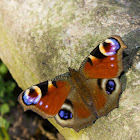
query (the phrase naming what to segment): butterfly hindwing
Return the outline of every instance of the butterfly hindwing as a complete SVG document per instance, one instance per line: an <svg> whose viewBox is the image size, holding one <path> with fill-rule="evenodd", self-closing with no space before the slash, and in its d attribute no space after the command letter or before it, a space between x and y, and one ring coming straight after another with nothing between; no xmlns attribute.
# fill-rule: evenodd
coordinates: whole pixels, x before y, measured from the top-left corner
<svg viewBox="0 0 140 140"><path fill-rule="evenodd" d="M74 88L69 94L69 95L59 111L55 118L58 124L59 124L63 127L69 127L74 129L77 131L78 131L88 125L93 123L95 121L100 117L106 115L113 109L117 107L118 107L118 101L121 91L121 86L120 82L118 78L113 78L109 79L89 79L85 81L86 83L86 87L90 89L90 91L89 91L91 95L92 103L89 105L83 101L82 97L81 96L81 92L85 92L81 89L80 92L78 89Z"/></svg>
<svg viewBox="0 0 140 140"><path fill-rule="evenodd" d="M63 127L69 127L75 129L77 131L78 131L82 128L90 124L95 120L98 119L95 117L97 116L93 114L92 110L88 108L89 107L85 105L85 104L80 96L80 95L76 88L74 88L70 93L64 104L62 106L59 112L58 113L55 117L56 120L58 124L59 124ZM69 116L66 114L70 113L70 115Z"/></svg>
<svg viewBox="0 0 140 140"><path fill-rule="evenodd" d="M96 113L98 117L98 118L104 115L107 115L109 111L110 112L113 109L117 107L118 107L118 103L119 97L121 93L121 86L119 78L112 78L110 79L88 79L86 82L88 86L89 84L91 91L91 93L93 101L93 105L96 111Z"/></svg>

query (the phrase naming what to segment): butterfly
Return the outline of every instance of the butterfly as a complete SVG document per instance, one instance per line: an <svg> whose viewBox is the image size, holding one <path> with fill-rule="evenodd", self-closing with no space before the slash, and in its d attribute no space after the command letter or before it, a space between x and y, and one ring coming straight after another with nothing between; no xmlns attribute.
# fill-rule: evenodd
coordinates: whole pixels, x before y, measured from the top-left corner
<svg viewBox="0 0 140 140"><path fill-rule="evenodd" d="M77 131L91 124L95 121L102 116L107 115L110 111L118 106L118 102L121 91L121 85L119 77L123 70L122 59L122 54L123 50L127 47L119 36L114 36L107 38L104 42L99 44L86 58L82 63L78 71L72 68L68 68L68 72L58 76L49 81L46 81L33 86L22 92L19 96L18 101L23 106L24 111L31 110L35 112L44 118L54 117L57 123L63 127L67 127L72 128Z"/></svg>

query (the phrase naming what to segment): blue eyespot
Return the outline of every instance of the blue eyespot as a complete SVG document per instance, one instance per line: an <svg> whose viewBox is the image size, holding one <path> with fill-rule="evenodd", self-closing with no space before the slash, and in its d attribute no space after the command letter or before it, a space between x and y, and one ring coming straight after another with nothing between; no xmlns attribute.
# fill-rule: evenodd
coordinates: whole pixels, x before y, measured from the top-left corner
<svg viewBox="0 0 140 140"><path fill-rule="evenodd" d="M104 55L109 56L115 55L120 48L120 44L119 43L116 39L112 38L108 38L110 39L106 39L106 40L103 44L103 48L102 46L100 50Z"/></svg>
<svg viewBox="0 0 140 140"><path fill-rule="evenodd" d="M26 90L23 94L22 98L24 103L27 105L37 104L39 102L41 98L41 93L40 89L36 86L34 86L31 88Z"/></svg>
<svg viewBox="0 0 140 140"><path fill-rule="evenodd" d="M70 119L73 117L71 112L65 109L61 109L58 114L59 115L61 119L65 120Z"/></svg>
<svg viewBox="0 0 140 140"><path fill-rule="evenodd" d="M108 80L107 84L106 85L106 91L108 94L112 94L112 93L115 89L116 85L114 81L115 80Z"/></svg>

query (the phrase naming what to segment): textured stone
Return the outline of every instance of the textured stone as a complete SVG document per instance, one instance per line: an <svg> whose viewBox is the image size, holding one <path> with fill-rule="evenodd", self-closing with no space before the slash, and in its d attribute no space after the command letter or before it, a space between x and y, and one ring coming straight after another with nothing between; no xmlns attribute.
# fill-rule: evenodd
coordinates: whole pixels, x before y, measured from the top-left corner
<svg viewBox="0 0 140 140"><path fill-rule="evenodd" d="M140 89L140 62L139 58L140 54L140 32L139 28L140 18L140 2L137 0L101 0L77 0L79 1L71 0L68 1L64 0L29 0L0 0L0 57L5 64L6 64L12 75L20 87L24 89L36 83L50 79L59 74L66 72L69 66L78 69L83 60L102 40L111 35L120 35L128 47L124 54L124 73L121 78L122 84L122 95L119 104L119 108L112 111L108 115L97 120L93 125L81 130L79 133L67 128L62 128L51 119L49 119L64 136L68 140L80 139L87 140L102 140L107 139L114 140L127 139L127 140L140 138L140 107L139 103L140 95L139 91Z"/></svg>

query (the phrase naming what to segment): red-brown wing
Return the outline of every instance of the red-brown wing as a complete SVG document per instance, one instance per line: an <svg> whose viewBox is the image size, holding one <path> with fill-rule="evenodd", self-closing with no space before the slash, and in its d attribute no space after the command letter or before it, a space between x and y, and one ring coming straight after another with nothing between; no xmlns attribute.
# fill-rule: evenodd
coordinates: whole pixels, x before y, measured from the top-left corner
<svg viewBox="0 0 140 140"><path fill-rule="evenodd" d="M126 48L127 48L119 36L113 36L107 39L102 43L96 47L84 61L81 65L80 70L79 68L80 73L82 73L87 79L100 78L111 78L118 77L121 73L123 71L122 60L122 51Z"/></svg>
<svg viewBox="0 0 140 140"><path fill-rule="evenodd" d="M25 111L27 110L31 110L37 113L43 117L44 118L51 117L55 116L58 112L69 94L71 90L71 85L68 79L70 77L64 78L62 75L51 81L46 81L44 82L31 87L20 94L18 99L20 103L23 107ZM65 80L62 80L63 79Z"/></svg>
<svg viewBox="0 0 140 140"><path fill-rule="evenodd" d="M93 110L91 106L90 107L85 104L82 99L80 95L78 90L75 87L70 93L65 102L62 106L59 112L55 117L55 119L59 125L60 124L63 127L69 127L75 129L77 131L78 131L82 128L83 128L88 125L89 125L94 122L97 118L97 117L93 112Z"/></svg>
<svg viewBox="0 0 140 140"><path fill-rule="evenodd" d="M121 93L121 84L119 80L119 78L113 78L109 79L89 79L86 81L87 85L91 87L92 88L90 88L93 101L93 105L95 110L98 117L100 117L104 115L107 115L109 112L110 111L115 108L118 107L118 103L119 97Z"/></svg>

